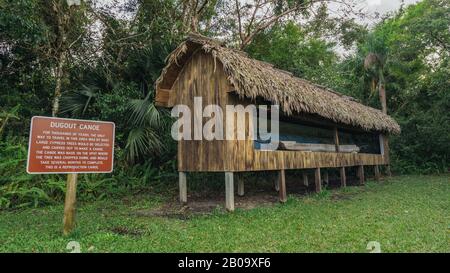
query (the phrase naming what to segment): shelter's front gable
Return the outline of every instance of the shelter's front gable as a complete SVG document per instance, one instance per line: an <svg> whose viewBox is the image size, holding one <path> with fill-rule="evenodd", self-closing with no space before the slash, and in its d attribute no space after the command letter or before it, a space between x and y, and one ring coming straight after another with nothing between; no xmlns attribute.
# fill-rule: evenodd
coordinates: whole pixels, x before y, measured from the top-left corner
<svg viewBox="0 0 450 273"><path fill-rule="evenodd" d="M178 75L171 88L170 98L168 102L172 105L186 105L191 111L191 140L181 140L178 144L178 167L180 171L223 171L229 168L228 164L234 160L232 151L233 147L228 140L217 140L209 141L204 139L203 135L201 140L195 140L194 133L194 118L202 121L201 128L196 128L202 131L203 125L210 119L203 117L201 111L196 111L194 105L194 98L202 98L202 110L208 105L217 105L224 110L229 102L228 90L230 89L230 85L226 77L221 63L215 61L213 57L203 51L197 51L183 66ZM226 118L224 115L224 124L226 124Z"/></svg>

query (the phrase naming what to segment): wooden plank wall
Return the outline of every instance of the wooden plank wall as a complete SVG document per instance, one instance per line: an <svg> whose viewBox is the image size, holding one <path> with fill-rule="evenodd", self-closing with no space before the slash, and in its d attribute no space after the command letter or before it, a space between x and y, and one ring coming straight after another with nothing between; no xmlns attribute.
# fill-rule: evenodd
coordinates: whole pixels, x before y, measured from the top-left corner
<svg viewBox="0 0 450 273"><path fill-rule="evenodd" d="M253 142L249 137L249 131L246 130L246 140L239 140L229 141L225 140L217 141L197 140L187 141L183 140L178 142L178 171L251 171L270 170L341 167L365 165L378 165L387 164L387 154L383 155L355 153L284 151L267 151L255 150ZM174 104L184 104L190 107L193 121L195 113L193 112L194 96L203 96L203 107L209 104L219 105L223 110L225 125L226 105L242 104L247 105L248 101L244 103L235 96L228 92L230 87L222 66L220 62L214 60L212 56L201 51L197 51L185 65L172 87L175 96L171 96ZM246 116L246 128L252 128L253 117ZM235 117L234 131L236 134L237 121ZM210 118L202 118L203 124Z"/></svg>
<svg viewBox="0 0 450 273"><path fill-rule="evenodd" d="M230 85L224 76L223 68L219 63L215 63L212 57L202 51L198 51L192 57L184 66L172 88L175 95L173 96L174 104L183 104L188 106L191 110L192 126L194 117L194 96L203 96L203 107L209 104L216 104L225 109L228 98L228 94L221 91ZM224 159L227 155L226 151L227 147L226 141L186 140L182 140L178 142L178 167L179 171L223 171L228 168ZM192 138L194 137L194 128L191 128ZM203 125L208 118L203 118Z"/></svg>

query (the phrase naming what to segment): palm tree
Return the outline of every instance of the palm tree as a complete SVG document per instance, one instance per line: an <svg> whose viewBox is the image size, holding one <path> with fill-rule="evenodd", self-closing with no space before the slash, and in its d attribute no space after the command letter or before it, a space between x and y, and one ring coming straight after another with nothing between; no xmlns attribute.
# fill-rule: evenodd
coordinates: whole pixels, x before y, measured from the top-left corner
<svg viewBox="0 0 450 273"><path fill-rule="evenodd" d="M130 115L127 127L128 135L125 146L125 154L126 160L132 164L148 155L160 153L165 147L161 139L162 132L167 128L164 118L165 110L158 110L153 103L152 96L153 92L149 92L145 98L141 99L133 99L128 102L128 107ZM89 86L83 85L80 90L71 91L63 94L61 104L61 114L67 114L73 117L84 117L91 104L101 95L100 88L93 85Z"/></svg>
<svg viewBox="0 0 450 273"><path fill-rule="evenodd" d="M370 79L371 83L371 92L374 93L378 89L379 98L382 110L383 113L387 114L386 92L385 87L385 80L384 76L387 59L387 54L388 52L384 37L372 34L368 36L366 46L367 54L365 55L364 62L364 68L368 75ZM386 171L388 176L392 176L389 163L386 167Z"/></svg>
<svg viewBox="0 0 450 273"><path fill-rule="evenodd" d="M385 70L385 66L387 58L387 49L384 42L382 38L371 35L369 37L366 45L368 53L366 55L364 59L364 68L368 75L370 79L371 83L371 89L372 93L378 90L380 102L383 113L387 113L385 82L384 74Z"/></svg>
<svg viewBox="0 0 450 273"><path fill-rule="evenodd" d="M155 106L150 97L151 92L143 99L134 99L129 102L129 108L131 112L130 121L132 128L129 132L125 148L127 160L131 163L133 163L138 159L149 154L159 153L163 150L164 145L160 138L161 138L161 133L164 129L164 119L162 118L162 114Z"/></svg>

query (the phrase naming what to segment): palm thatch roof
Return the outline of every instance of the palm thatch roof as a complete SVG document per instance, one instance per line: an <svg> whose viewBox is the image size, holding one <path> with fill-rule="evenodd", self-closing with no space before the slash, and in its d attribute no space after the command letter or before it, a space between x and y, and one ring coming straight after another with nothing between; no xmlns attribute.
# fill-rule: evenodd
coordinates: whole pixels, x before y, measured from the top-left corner
<svg viewBox="0 0 450 273"><path fill-rule="evenodd" d="M393 133L400 133L400 127L394 119L378 110L364 105L352 98L306 80L295 77L289 72L278 69L268 63L249 58L244 52L225 47L222 42L196 34L191 34L169 55L166 65L156 83L157 88L173 82L180 69L190 56L197 50L204 50L222 63L225 73L239 96L253 99L260 98L280 105L281 110L287 115L295 113L305 113L318 115L331 121L361 128L368 131L372 130Z"/></svg>

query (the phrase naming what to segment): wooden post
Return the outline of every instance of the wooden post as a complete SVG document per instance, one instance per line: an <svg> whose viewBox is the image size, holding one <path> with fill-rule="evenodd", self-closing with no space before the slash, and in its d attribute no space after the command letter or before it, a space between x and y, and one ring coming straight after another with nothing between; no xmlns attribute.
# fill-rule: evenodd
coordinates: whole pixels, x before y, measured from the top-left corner
<svg viewBox="0 0 450 273"><path fill-rule="evenodd" d="M337 127L334 127L334 136L335 148L336 152L337 152L341 151L339 149L339 136Z"/></svg>
<svg viewBox="0 0 450 273"><path fill-rule="evenodd" d="M364 185L364 167L363 165L359 165L358 167L358 171L359 183L360 185Z"/></svg>
<svg viewBox="0 0 450 273"><path fill-rule="evenodd" d="M67 177L67 186L65 198L64 214L63 221L63 235L69 235L72 231L75 226L76 203L76 195L77 181L78 173L69 173Z"/></svg>
<svg viewBox="0 0 450 273"><path fill-rule="evenodd" d="M285 170L283 169L279 171L279 201L283 203L287 201L286 189L285 178Z"/></svg>
<svg viewBox="0 0 450 273"><path fill-rule="evenodd" d="M279 186L279 182L281 178L280 179L280 174L278 171L277 174L276 180L274 180L274 185L275 191L279 192L280 188Z"/></svg>
<svg viewBox="0 0 450 273"><path fill-rule="evenodd" d="M379 167L380 166L376 165L374 167L374 172L376 181L380 181L380 172Z"/></svg>
<svg viewBox="0 0 450 273"><path fill-rule="evenodd" d="M230 212L234 211L234 189L233 172L225 172L225 206L226 210L230 211Z"/></svg>
<svg viewBox="0 0 450 273"><path fill-rule="evenodd" d="M308 177L307 173L305 172L303 172L303 182L304 186L308 187L309 186Z"/></svg>
<svg viewBox="0 0 450 273"><path fill-rule="evenodd" d="M184 172L179 172L179 197L180 201L183 205L187 203L187 188L186 173Z"/></svg>
<svg viewBox="0 0 450 273"><path fill-rule="evenodd" d="M237 192L239 196L244 196L244 183L243 176L240 172L237 176L238 183L236 184L238 184L238 188Z"/></svg>
<svg viewBox="0 0 450 273"><path fill-rule="evenodd" d="M389 147L388 136L381 134L379 135L380 147L380 152L383 157L384 157L386 173L387 176L391 177L392 175L390 167Z"/></svg>
<svg viewBox="0 0 450 273"><path fill-rule="evenodd" d="M324 174L324 183L328 185L329 183L329 178L328 171L325 171Z"/></svg>
<svg viewBox="0 0 450 273"><path fill-rule="evenodd" d="M346 187L346 178L345 167L341 167L340 169L340 173L341 187Z"/></svg>
<svg viewBox="0 0 450 273"><path fill-rule="evenodd" d="M315 171L315 191L319 193L320 191L321 193L321 179L320 168L316 168Z"/></svg>

